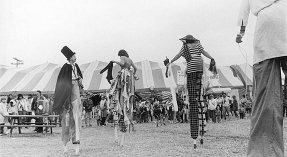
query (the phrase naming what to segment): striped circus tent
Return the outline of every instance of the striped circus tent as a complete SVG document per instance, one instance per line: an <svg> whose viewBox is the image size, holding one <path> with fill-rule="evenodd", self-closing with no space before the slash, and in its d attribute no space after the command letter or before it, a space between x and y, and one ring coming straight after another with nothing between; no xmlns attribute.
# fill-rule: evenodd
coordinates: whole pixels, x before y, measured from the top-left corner
<svg viewBox="0 0 287 157"><path fill-rule="evenodd" d="M0 67L0 94L12 92L16 91L21 93L28 92L34 92L38 90L45 92L54 92L55 87L57 78L62 65L51 63L46 63L38 65L27 68L13 68ZM171 69L170 78L165 77L166 68L162 62L155 62L147 60L142 61L133 63L138 67L137 74L136 74L140 79L136 81L136 90L139 92L147 92L153 89L158 92L165 91L169 91L170 87L177 87L177 83L179 82L178 71L185 71L186 63L176 63L171 65ZM84 89L93 92L101 92L106 90L110 88L110 85L106 79L107 71L102 74L100 72L108 63L96 60L96 61L91 62L79 65L82 72L84 78L83 81ZM218 70L220 87L233 87L242 86L242 83L235 77L233 77L233 74L230 68L226 67L219 67ZM113 76L115 79L120 68L118 65L114 65L113 70ZM205 67L207 70L208 65L205 63ZM205 78L210 77L204 75Z"/></svg>
<svg viewBox="0 0 287 157"><path fill-rule="evenodd" d="M38 90L45 92L53 92L55 88L57 78L62 65L55 64L51 63L43 63L45 64L38 65L23 69L8 69L0 68L0 93L3 94L16 91L17 92L25 93L34 92ZM134 63L138 67L137 75L140 79L136 83L136 89L139 91L147 91L152 88L159 90L166 90L170 87L176 87L176 72L172 72L170 80L165 77L165 67L163 63L159 63L146 60L139 62ZM91 91L98 92L104 91L110 88L110 85L106 79L107 71L102 74L100 72L108 63L96 60L92 62L79 65L82 72L84 78L83 83L85 90ZM113 76L115 79L120 68L117 64L113 68Z"/></svg>

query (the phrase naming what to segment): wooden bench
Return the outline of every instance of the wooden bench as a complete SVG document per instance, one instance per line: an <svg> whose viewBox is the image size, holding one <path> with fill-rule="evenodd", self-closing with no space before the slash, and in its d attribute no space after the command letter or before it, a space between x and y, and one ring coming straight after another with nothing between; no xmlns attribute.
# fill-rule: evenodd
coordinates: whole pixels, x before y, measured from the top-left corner
<svg viewBox="0 0 287 157"><path fill-rule="evenodd" d="M53 123L51 119L51 118L55 118L60 116L58 115L8 115L3 117L6 117L11 118L12 121L11 124L7 125L1 125L1 127L10 127L10 137L12 137L13 128L18 127L19 134L21 134L21 128L24 127L46 127L50 128L51 135L52 133L52 128L55 127L56 127L56 123ZM20 118L48 118L48 122L46 123L39 123L21 122ZM17 120L17 123L14 121ZM46 129L46 133L48 132ZM27 125L30 124L32 125Z"/></svg>

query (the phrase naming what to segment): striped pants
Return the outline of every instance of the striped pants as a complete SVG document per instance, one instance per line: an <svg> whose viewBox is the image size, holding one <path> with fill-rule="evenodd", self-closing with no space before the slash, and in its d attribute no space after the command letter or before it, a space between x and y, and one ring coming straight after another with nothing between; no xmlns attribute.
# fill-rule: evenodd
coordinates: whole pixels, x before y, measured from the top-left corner
<svg viewBox="0 0 287 157"><path fill-rule="evenodd" d="M193 72L191 73L187 73L187 86L189 99L190 125L191 136L193 139L197 139L199 130L199 109L198 107L200 103L201 86L202 80L202 72ZM204 112L200 112L201 114ZM203 116L200 117L203 118ZM204 131L203 129L202 131Z"/></svg>

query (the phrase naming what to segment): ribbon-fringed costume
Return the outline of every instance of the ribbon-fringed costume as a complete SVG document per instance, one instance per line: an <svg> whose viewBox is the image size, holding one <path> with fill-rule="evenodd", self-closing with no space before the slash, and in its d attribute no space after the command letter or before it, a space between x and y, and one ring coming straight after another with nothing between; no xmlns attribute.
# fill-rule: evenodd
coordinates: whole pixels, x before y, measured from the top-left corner
<svg viewBox="0 0 287 157"><path fill-rule="evenodd" d="M128 69L121 69L123 70L119 71L118 75L114 81L113 79L109 93L109 94L114 95L114 100L116 101L116 105L114 115L115 115L114 122L115 125L119 125L120 129L120 131L125 132L127 131L127 126L132 123L133 104L135 89L135 80L134 76L133 71L132 71Z"/></svg>

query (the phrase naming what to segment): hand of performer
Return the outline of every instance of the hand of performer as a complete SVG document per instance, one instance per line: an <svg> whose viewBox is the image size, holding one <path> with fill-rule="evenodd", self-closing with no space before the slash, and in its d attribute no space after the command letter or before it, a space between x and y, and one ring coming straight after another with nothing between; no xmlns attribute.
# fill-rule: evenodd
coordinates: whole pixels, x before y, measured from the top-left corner
<svg viewBox="0 0 287 157"><path fill-rule="evenodd" d="M136 75L134 76L135 80L139 80L139 76L138 78Z"/></svg>
<svg viewBox="0 0 287 157"><path fill-rule="evenodd" d="M237 43L241 43L243 41L241 40L244 34L240 33L238 35L237 33L236 41Z"/></svg>

